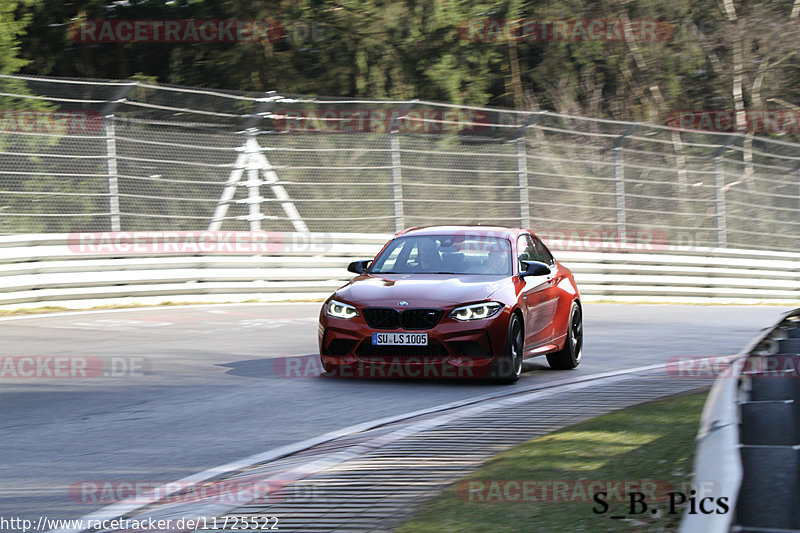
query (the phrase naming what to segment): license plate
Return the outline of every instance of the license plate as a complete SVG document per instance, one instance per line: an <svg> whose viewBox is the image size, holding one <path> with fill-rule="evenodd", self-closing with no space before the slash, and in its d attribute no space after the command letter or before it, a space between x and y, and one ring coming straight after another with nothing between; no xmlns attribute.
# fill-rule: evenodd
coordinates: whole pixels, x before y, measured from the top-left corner
<svg viewBox="0 0 800 533"><path fill-rule="evenodd" d="M419 346L428 346L428 333L380 333L374 332L372 335L372 345L396 345Z"/></svg>

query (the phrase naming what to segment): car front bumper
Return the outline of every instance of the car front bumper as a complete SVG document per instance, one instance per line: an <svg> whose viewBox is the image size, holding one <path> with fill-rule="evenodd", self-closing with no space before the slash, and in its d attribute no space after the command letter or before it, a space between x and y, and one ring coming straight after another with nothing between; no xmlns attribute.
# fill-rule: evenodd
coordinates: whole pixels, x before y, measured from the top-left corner
<svg viewBox="0 0 800 533"><path fill-rule="evenodd" d="M325 368L342 374L366 372L368 377L378 374L394 373L401 377L482 377L487 374L493 361L504 353L507 330L511 312L506 306L495 316L485 319L462 322L448 317L447 312L433 328L407 330L400 327L389 330L370 328L362 315L349 319L340 319L328 316L323 308L321 312L318 334L321 359ZM372 336L374 332L387 332L428 333L428 346L372 346Z"/></svg>

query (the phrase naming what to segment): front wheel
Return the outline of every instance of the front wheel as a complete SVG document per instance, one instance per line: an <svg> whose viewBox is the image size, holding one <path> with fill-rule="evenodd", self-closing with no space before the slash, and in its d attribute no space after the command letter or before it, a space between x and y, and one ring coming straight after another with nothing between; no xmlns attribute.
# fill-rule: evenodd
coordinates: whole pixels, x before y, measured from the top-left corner
<svg viewBox="0 0 800 533"><path fill-rule="evenodd" d="M493 366L493 376L498 382L511 384L518 381L522 371L523 349L524 337L522 324L519 318L516 314L512 314L509 324L504 353L502 357L496 360Z"/></svg>
<svg viewBox="0 0 800 533"><path fill-rule="evenodd" d="M563 349L559 351L546 356L549 364L551 368L561 370L576 368L580 363L582 356L583 332L581 307L577 302L573 302L571 309L567 331L567 338Z"/></svg>

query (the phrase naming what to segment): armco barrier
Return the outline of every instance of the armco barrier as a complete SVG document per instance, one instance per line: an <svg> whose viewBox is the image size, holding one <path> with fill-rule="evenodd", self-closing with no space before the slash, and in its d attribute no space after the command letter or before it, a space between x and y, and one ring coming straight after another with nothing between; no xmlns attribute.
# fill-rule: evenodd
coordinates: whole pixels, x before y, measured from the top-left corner
<svg viewBox="0 0 800 533"><path fill-rule="evenodd" d="M777 323L760 335L720 373L706 402L697 439L694 474L695 495L693 504L688 507L681 525L680 533L726 533L730 531L745 533L769 532L800 533L800 508L797 504L800 487L800 362L800 308L783 315ZM727 508L727 512L717 512L721 500Z"/></svg>
<svg viewBox="0 0 800 533"><path fill-rule="evenodd" d="M350 261L373 257L391 234L269 233L256 245L247 244L236 250L226 233L207 234L202 246L171 246L168 232L146 233L160 238L167 234L166 245L152 246L141 239L144 232L106 241L99 238L87 244L76 234L9 235L0 237L0 308L46 305L72 307L125 303L315 299L324 297L352 277L345 267ZM579 246L553 247L558 259L573 270L584 300L707 302L732 303L772 302L792 305L800 301L800 253L681 247L662 247L652 251L643 246L610 244L584 250Z"/></svg>

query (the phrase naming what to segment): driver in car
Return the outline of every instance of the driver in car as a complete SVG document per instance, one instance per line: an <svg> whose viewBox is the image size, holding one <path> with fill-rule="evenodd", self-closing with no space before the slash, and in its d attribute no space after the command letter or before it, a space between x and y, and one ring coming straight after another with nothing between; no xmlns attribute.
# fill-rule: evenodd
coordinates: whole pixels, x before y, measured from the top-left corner
<svg viewBox="0 0 800 533"><path fill-rule="evenodd" d="M441 258L438 251L437 246L432 240L426 239L419 242L418 247L418 272L438 272L441 268Z"/></svg>

